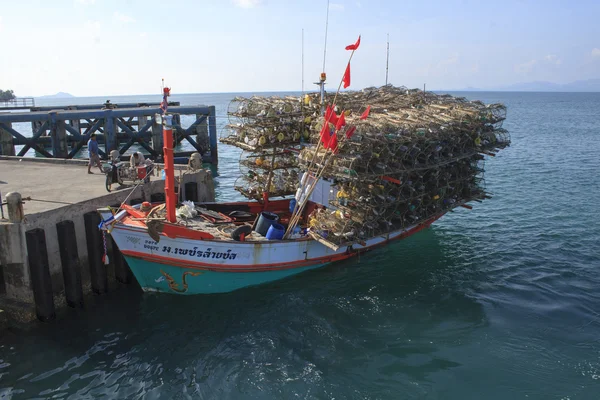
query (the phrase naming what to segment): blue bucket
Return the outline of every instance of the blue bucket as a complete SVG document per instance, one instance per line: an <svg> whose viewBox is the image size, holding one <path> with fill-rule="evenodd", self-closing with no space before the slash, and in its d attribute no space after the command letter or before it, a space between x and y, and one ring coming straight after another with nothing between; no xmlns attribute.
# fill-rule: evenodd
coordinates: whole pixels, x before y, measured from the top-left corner
<svg viewBox="0 0 600 400"><path fill-rule="evenodd" d="M255 228L256 232L265 237L271 225L277 222L279 219L278 215L270 212L264 211L260 215Z"/></svg>
<svg viewBox="0 0 600 400"><path fill-rule="evenodd" d="M293 213L297 203L296 199L291 199L289 205L289 210L292 214Z"/></svg>
<svg viewBox="0 0 600 400"><path fill-rule="evenodd" d="M285 229L283 225L277 223L273 223L269 228L266 237L269 240L282 240L285 233Z"/></svg>

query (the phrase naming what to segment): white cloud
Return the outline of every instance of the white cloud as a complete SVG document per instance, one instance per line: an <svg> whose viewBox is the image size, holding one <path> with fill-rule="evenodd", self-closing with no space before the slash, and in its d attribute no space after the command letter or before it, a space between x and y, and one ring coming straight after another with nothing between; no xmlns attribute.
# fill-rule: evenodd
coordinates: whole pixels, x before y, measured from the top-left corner
<svg viewBox="0 0 600 400"><path fill-rule="evenodd" d="M534 59L524 63L515 66L515 70L516 72L525 73L530 72L537 63L537 60Z"/></svg>
<svg viewBox="0 0 600 400"><path fill-rule="evenodd" d="M335 3L330 3L329 8L333 11L342 11L344 10L344 6L343 4Z"/></svg>
<svg viewBox="0 0 600 400"><path fill-rule="evenodd" d="M600 48L593 48L591 52L591 56L594 58L600 58Z"/></svg>
<svg viewBox="0 0 600 400"><path fill-rule="evenodd" d="M262 0L233 0L233 3L237 6L243 8L253 8L259 6L262 2Z"/></svg>
<svg viewBox="0 0 600 400"><path fill-rule="evenodd" d="M116 21L124 23L132 23L137 21L133 18L127 15L123 14L119 12L114 12L113 17Z"/></svg>
<svg viewBox="0 0 600 400"><path fill-rule="evenodd" d="M142 38L146 38L147 36L147 32L142 32L138 35Z"/></svg>
<svg viewBox="0 0 600 400"><path fill-rule="evenodd" d="M76 3L84 5L91 5L95 4L96 0L75 0L75 4Z"/></svg>
<svg viewBox="0 0 600 400"><path fill-rule="evenodd" d="M2 16L0 16L0 31L3 27L2 20Z"/></svg>
<svg viewBox="0 0 600 400"><path fill-rule="evenodd" d="M555 55L548 55L544 57L545 61L552 64L559 65L562 63L562 59Z"/></svg>

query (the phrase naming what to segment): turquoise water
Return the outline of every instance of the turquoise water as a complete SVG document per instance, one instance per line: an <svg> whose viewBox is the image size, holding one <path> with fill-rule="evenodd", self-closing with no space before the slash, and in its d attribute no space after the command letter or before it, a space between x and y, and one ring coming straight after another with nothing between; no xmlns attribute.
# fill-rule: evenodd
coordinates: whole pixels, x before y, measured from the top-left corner
<svg viewBox="0 0 600 400"><path fill-rule="evenodd" d="M514 144L486 163L486 182L494 198L444 217L430 228L410 238L353 261L339 263L286 280L232 293L197 297L145 295L133 287L88 300L86 312L67 311L58 322L2 334L0 348L0 398L70 398L345 399L600 399L600 220L597 210L600 194L600 94L542 93L480 93L464 93L487 102L505 102L509 111L505 127L510 130ZM230 187L236 175L239 153L221 145L217 181L220 200L236 197ZM230 94L185 96L173 100L215 104L223 118Z"/></svg>

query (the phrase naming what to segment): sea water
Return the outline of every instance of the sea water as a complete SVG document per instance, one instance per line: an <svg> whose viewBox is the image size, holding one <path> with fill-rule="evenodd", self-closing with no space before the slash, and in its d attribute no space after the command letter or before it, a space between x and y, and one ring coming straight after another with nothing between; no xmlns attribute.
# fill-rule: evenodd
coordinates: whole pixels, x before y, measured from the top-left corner
<svg viewBox="0 0 600 400"><path fill-rule="evenodd" d="M0 398L293 399L600 399L600 116L600 93L458 93L473 99L505 103L509 109L505 126L511 133L514 144L486 162L486 183L494 198L447 215L426 230L403 241L352 260L275 283L224 294L191 297L144 294L135 286L88 299L86 311L65 310L59 321L3 333L0 342ZM220 144L220 162L215 172L218 200L237 199L232 185L238 175L239 150ZM233 94L175 95L172 100L187 104L215 104L220 128L227 122L226 111ZM160 101L159 96L111 98L112 103L131 101ZM102 104L106 98L68 100Z"/></svg>

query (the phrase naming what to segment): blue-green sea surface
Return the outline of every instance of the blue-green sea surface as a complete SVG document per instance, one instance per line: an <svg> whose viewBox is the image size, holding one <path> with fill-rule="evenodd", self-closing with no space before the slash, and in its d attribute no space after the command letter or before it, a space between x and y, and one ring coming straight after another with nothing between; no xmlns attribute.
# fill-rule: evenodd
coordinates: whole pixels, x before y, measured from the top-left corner
<svg viewBox="0 0 600 400"><path fill-rule="evenodd" d="M2 334L0 348L0 399L89 399L94 398L167 399L600 399L600 108L600 93L497 93L479 92L461 94L488 102L504 102L509 108L505 127L512 133L513 145L486 162L486 182L493 199L447 215L429 229L403 241L361 257L275 283L224 294L192 297L142 294L136 285L88 300L86 312L67 310L57 322ZM216 188L219 200L237 199L232 185L238 175L239 150L221 144ZM216 104L220 127L227 122L226 111L233 94L173 96L184 104ZM161 100L157 97L111 98L112 102ZM86 98L75 102L100 103L106 99Z"/></svg>

